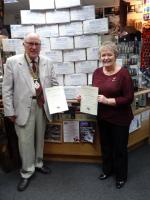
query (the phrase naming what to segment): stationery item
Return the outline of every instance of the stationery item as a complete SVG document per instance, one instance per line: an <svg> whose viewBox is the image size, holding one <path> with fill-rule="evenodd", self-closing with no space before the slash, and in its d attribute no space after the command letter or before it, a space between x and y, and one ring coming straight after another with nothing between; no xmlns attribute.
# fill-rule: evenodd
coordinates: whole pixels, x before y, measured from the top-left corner
<svg viewBox="0 0 150 200"><path fill-rule="evenodd" d="M87 86L82 86L80 91L81 99L80 111L84 113L92 114L93 115L97 115L97 109L98 103L97 99L98 95L98 89L97 87Z"/></svg>
<svg viewBox="0 0 150 200"><path fill-rule="evenodd" d="M55 87L45 88L45 92L47 100L49 110L50 114L58 113L68 110L68 106L67 101L65 95L63 86L53 86Z"/></svg>

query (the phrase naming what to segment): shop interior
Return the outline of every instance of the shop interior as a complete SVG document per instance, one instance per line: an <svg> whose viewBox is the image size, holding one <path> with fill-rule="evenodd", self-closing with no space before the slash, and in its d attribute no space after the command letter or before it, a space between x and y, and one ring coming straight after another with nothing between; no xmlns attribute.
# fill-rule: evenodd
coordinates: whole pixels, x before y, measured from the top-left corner
<svg viewBox="0 0 150 200"><path fill-rule="evenodd" d="M150 148L149 144L150 140L150 33L150 0L64 0L42 0L1 0L0 3L0 199L3 200L35 200L57 200L84 200L109 200L113 199L120 200L147 200L150 196L149 188L150 182L150 161L149 156ZM19 193L16 189L16 182L18 182L18 174L21 164L18 147L18 141L14 125L9 119L4 116L2 93L2 84L5 71L6 61L10 56L24 53L22 42L24 37L29 32L37 32L41 37L41 53L48 57L54 66L60 86L64 88L65 95L69 110L59 113L52 114L52 121L48 121L47 124L44 141L44 162L52 169L52 173L45 178L45 175L35 173L30 186L25 192ZM130 125L128 146L129 156L129 174L128 183L118 192L114 184L114 175L107 180L101 181L97 178L99 174L102 163L102 155L97 122L96 115L81 112L80 109L81 104L75 99L83 86L92 86L92 76L95 69L101 67L101 63L98 55L99 48L103 42L109 40L117 44L119 52L117 63L128 70L133 81L134 89L134 99L132 106L134 117ZM80 40L84 35L84 41ZM66 39L61 41L61 37Z"/></svg>
<svg viewBox="0 0 150 200"><path fill-rule="evenodd" d="M111 39L117 43L120 53L117 61L124 67L128 69L133 80L135 93L135 98L132 106L135 116L130 128L129 148L132 148L149 141L150 131L150 64L149 53L150 49L149 42L150 33L149 24L149 18L150 14L148 1L136 0L122 0L100 1L82 0L82 7L92 5L94 9L94 15L93 20L102 20L103 26L100 24L101 30L99 33L96 29L94 35L99 41L95 44L94 51L98 51L98 45L102 43L103 41ZM96 122L95 116L87 115L89 114L80 113L79 105L74 98L76 96L69 96L70 90L72 90L74 95L78 93L80 86L83 84L91 85L92 70L100 66L100 62L98 60L98 55L94 57L90 58L90 48L85 48L87 55L86 60L92 65L92 69L75 69L74 73L80 72L85 74L86 78L83 77L78 81L82 84L78 86L67 77L68 71L65 75L58 71L59 81L60 85L66 86L66 93L69 109L67 112L55 114L53 117L53 121L47 124L47 130L45 134L45 147L44 152L46 160L76 161L85 162L99 162L100 150L100 145L97 138L98 138ZM19 35L20 27L35 26L36 28L41 25L28 22L28 18L22 19L24 14L20 15L22 10L26 10L31 11L28 0L17 0L13 2L9 1L1 2L0 8L1 18L1 32L0 39L1 43L0 50L1 61L0 66L0 80L2 84L4 70L7 57L22 52L22 48L17 45L17 51L15 45L21 43L22 39ZM2 99L1 97L1 128L3 133L8 127L9 131L13 130L8 123L4 129ZM75 127L72 131L72 135L68 136L67 126ZM43 39L43 48L49 48L46 44L48 38ZM6 146L1 144L1 151L6 151ZM84 130L87 129L88 135L84 135ZM58 54L57 59L53 58L55 64L58 60ZM59 62L63 62L61 55ZM51 24L59 24L57 21ZM47 25L42 22L42 26ZM17 32L13 33L13 28ZM80 128L76 131L76 126ZM81 23L79 19L76 22ZM73 62L76 66L76 61ZM72 139L77 137L77 140Z"/></svg>

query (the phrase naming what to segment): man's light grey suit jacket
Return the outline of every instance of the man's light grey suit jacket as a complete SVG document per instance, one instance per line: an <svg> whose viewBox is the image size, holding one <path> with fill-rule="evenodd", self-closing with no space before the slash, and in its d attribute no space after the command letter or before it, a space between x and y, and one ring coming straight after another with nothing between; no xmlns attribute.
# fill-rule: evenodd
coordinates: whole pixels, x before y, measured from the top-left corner
<svg viewBox="0 0 150 200"><path fill-rule="evenodd" d="M5 116L12 116L16 115L17 116L16 121L17 124L22 126L25 125L28 119L30 112L32 100L32 96L34 95L35 91L33 87L33 79L30 73L29 67L25 59L23 54L19 55L16 55L11 57L7 59L6 66L4 70L4 77L2 90L4 110ZM58 85L57 79L54 71L53 66L49 60L45 57L40 55L39 70L41 84L43 88L44 95L45 97L45 92L44 88L50 87L53 86ZM44 109L47 117L50 121L50 117L46 100L46 97L45 100Z"/></svg>

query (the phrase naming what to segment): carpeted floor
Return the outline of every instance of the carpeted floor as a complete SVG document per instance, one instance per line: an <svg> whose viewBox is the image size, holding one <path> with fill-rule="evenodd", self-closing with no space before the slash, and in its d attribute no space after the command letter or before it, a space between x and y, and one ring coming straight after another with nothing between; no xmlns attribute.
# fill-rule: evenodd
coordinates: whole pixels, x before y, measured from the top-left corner
<svg viewBox="0 0 150 200"><path fill-rule="evenodd" d="M31 182L28 188L23 192L18 192L16 189L19 179L19 175L18 171L14 171L9 173L4 173L1 169L0 174L0 200L149 200L150 198L150 145L147 144L137 149L129 152L129 176L128 181L123 188L119 189L121 190L115 188L115 181L113 177L111 177L107 180L101 181L97 178L101 171L101 166L97 164L77 163L56 162L48 163L52 170L52 174L48 175L44 175L36 173Z"/></svg>

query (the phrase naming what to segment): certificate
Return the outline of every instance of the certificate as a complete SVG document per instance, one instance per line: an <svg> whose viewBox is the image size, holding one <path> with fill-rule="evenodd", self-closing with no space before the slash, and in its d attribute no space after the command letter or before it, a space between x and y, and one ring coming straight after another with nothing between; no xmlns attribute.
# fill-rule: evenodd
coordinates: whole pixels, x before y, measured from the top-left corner
<svg viewBox="0 0 150 200"><path fill-rule="evenodd" d="M81 101L80 110L81 112L90 114L95 115L97 115L97 109L98 103L97 99L98 95L98 89L97 87L87 86L82 86L81 89L81 94L80 92L81 97Z"/></svg>
<svg viewBox="0 0 150 200"><path fill-rule="evenodd" d="M50 114L58 113L68 110L68 106L65 95L63 86L53 86L55 87L45 88L45 92L48 104L48 106Z"/></svg>

